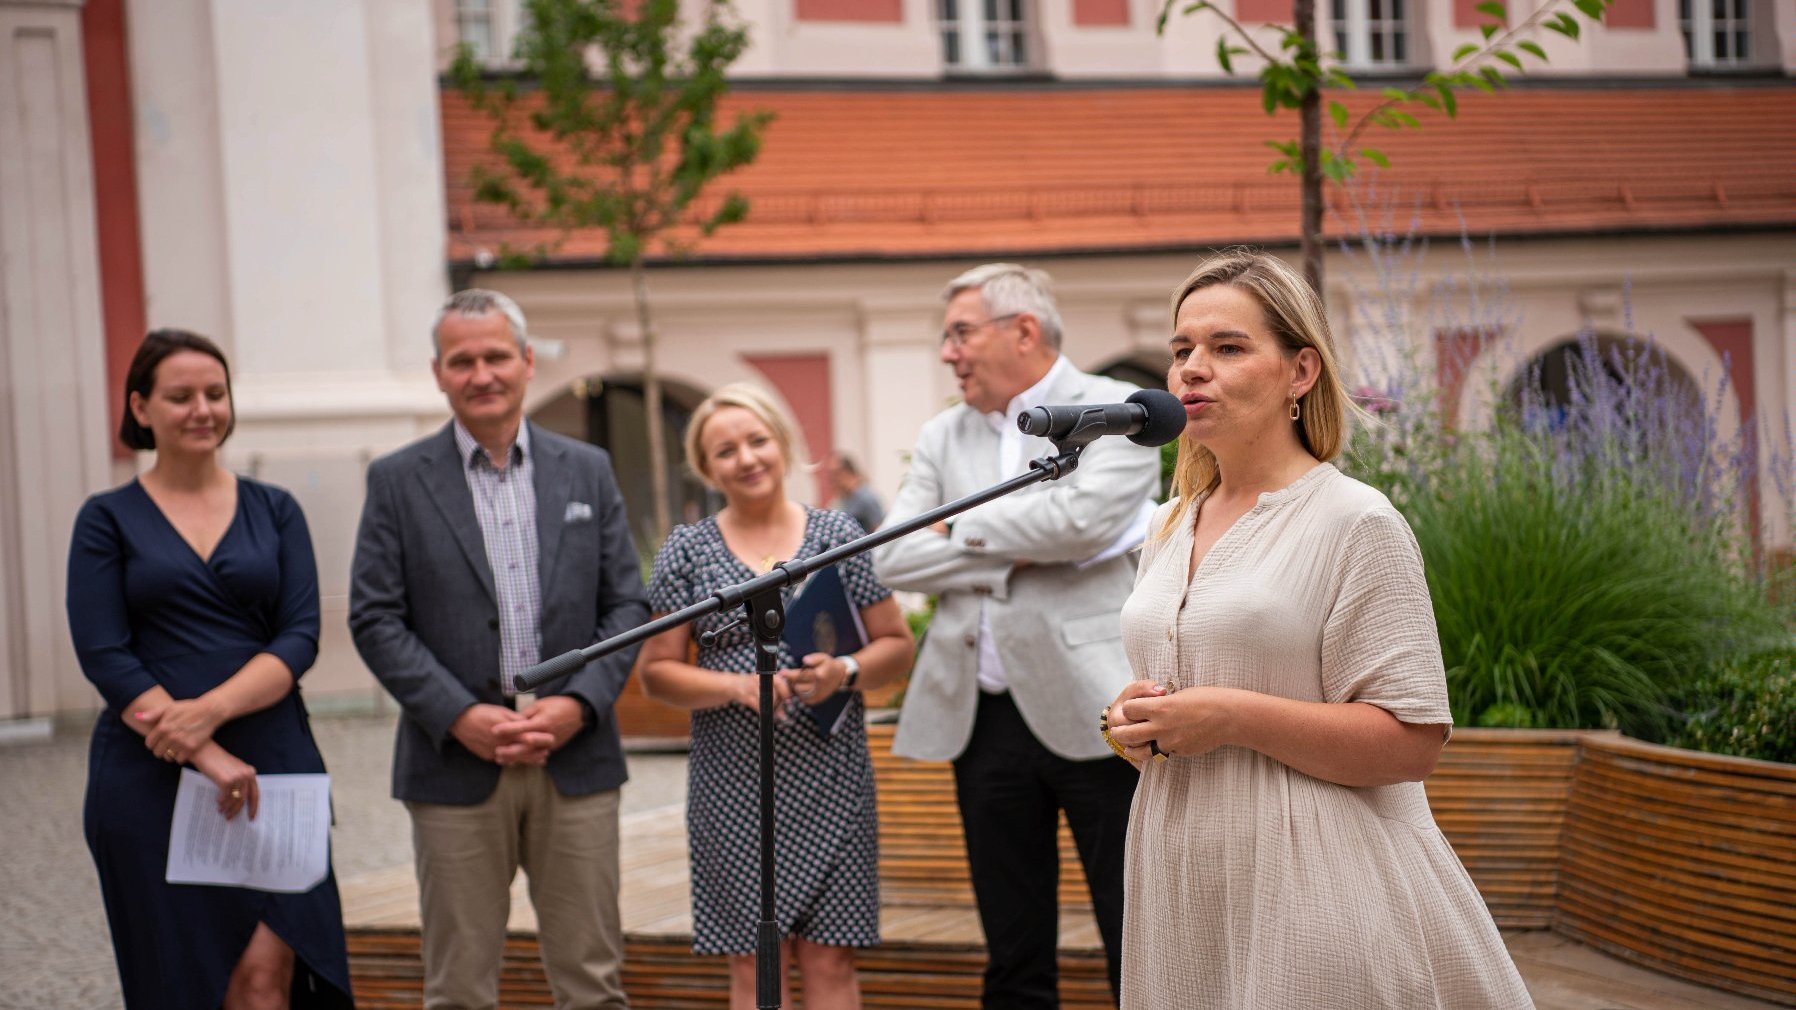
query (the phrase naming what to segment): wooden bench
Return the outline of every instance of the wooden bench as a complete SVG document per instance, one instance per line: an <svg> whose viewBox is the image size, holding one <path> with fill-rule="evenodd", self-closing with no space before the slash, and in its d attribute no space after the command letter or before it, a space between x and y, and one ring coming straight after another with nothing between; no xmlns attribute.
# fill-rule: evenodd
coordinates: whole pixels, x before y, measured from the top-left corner
<svg viewBox="0 0 1796 1010"><path fill-rule="evenodd" d="M857 961L864 1006L870 1010L977 1010L985 955L980 946L891 943L858 954ZM635 1010L727 1010L728 977L723 958L693 956L685 939L628 937L622 979ZM422 1002L421 948L416 929L357 929L348 932L350 964L355 1001L362 1010L415 1010ZM500 1005L506 1008L554 1005L533 936L509 936L501 969ZM1062 1006L1067 1010L1104 1010L1111 1006L1103 959L1097 952L1062 952L1059 962ZM793 972L791 1006L801 1006L802 988Z"/></svg>
<svg viewBox="0 0 1796 1010"><path fill-rule="evenodd" d="M974 903L951 766L947 763L913 761L891 754L894 724L870 724L867 738L877 783L882 901L893 905L955 905L972 907ZM1060 900L1062 907L1090 907L1089 893L1073 839L1063 817L1060 824Z"/></svg>
<svg viewBox="0 0 1796 1010"><path fill-rule="evenodd" d="M1581 734L1551 731L1494 734L1467 729L1458 733L1426 787L1438 821L1480 887L1500 925L1509 928L1546 928L1552 924L1560 839ZM911 761L891 755L892 725L869 726L869 742L879 793L881 880L886 902L896 904L973 904L951 768L948 764ZM1074 845L1063 818L1061 828L1061 903L1089 906L1089 896Z"/></svg>

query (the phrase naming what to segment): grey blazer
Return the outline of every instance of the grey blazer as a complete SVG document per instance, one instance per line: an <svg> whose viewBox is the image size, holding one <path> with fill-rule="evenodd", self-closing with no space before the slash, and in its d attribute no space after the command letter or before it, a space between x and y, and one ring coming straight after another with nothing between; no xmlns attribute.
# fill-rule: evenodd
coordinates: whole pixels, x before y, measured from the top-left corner
<svg viewBox="0 0 1796 1010"><path fill-rule="evenodd" d="M982 606L986 611L1014 701L1035 736L1054 753L1077 760L1110 754L1097 729L1099 712L1131 678L1121 644L1119 609L1134 585L1134 553L1081 568L1077 564L1098 555L1128 529L1159 485L1158 453L1118 437L1104 437L1089 445L1073 475L1028 488L971 510L951 522L951 535L916 532L875 551L876 575L892 588L938 594L937 608L907 689L894 744L896 754L926 760L951 760L963 752L970 740L977 700L978 639ZM888 526L1015 475L997 469L998 434L984 416L961 404L930 419L919 435L907 475L884 523ZM1042 395L1045 404L1120 402L1135 386L1071 370ZM1051 441L1025 437L1026 460L1053 453Z"/></svg>
<svg viewBox="0 0 1796 1010"><path fill-rule="evenodd" d="M352 570L348 625L364 662L402 707L393 772L393 796L404 801L468 805L486 800L498 782L500 767L476 757L448 733L457 716L476 702L504 704L499 677L500 636L493 577L451 426L372 462ZM541 594L541 657L547 659L635 627L649 616L637 557L608 455L604 450L531 426ZM619 787L627 777L612 707L631 670L634 648L598 660L543 692L577 695L591 707L590 724L550 758L547 769L563 795L581 795Z"/></svg>

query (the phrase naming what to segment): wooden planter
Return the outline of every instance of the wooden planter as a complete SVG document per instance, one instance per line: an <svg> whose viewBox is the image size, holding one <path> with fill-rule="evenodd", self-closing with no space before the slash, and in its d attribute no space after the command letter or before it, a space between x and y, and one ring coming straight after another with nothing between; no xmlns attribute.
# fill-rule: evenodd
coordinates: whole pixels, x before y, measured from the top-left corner
<svg viewBox="0 0 1796 1010"><path fill-rule="evenodd" d="M1501 730L1457 728L1425 787L1435 819L1479 888L1498 925L1504 928L1548 928L1553 924L1563 830L1583 733L1568 731Z"/></svg>
<svg viewBox="0 0 1796 1010"><path fill-rule="evenodd" d="M1565 826L1555 930L1584 943L1665 972L1712 986L1796 1006L1796 766L1713 755L1647 744L1618 736L1594 735L1584 739Z"/></svg>

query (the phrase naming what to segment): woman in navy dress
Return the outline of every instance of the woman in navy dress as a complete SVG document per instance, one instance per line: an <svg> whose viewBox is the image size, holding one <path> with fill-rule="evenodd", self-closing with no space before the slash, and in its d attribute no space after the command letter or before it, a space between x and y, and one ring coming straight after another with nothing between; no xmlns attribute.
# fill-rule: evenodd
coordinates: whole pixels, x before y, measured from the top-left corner
<svg viewBox="0 0 1796 1010"><path fill-rule="evenodd" d="M169 884L165 879L171 821L181 768L193 767L219 786L220 811L227 819L258 814L257 773L318 773L325 770L295 684L315 659L320 619L315 563L305 519L293 498L278 488L234 476L219 463L218 449L234 427L228 368L220 349L204 338L177 329L148 334L129 368L120 438L131 449L156 449L156 464L136 480L88 499L77 518L70 552L67 603L74 644L83 670L106 701L92 737L85 811L85 834L98 871L128 1008L352 1007L344 933L334 873L303 894L281 894L228 886Z"/></svg>
<svg viewBox="0 0 1796 1010"><path fill-rule="evenodd" d="M842 586L866 628L866 644L852 655L790 655L785 644L774 697L781 706L774 739L776 795L775 912L785 942L782 957L797 962L809 1010L841 1010L860 1006L853 949L878 945L877 828L873 779L858 688L879 686L908 669L914 652L911 633L890 590L878 583L864 554L838 565ZM690 629L670 630L644 643L638 663L645 689L657 699L692 711L688 814L695 953L729 955L733 1010L755 1007L756 924L759 918L759 690L752 634L740 625L689 657ZM665 614L701 601L718 589L762 574L778 561L815 555L862 535L858 522L844 513L808 508L787 498L784 488L792 441L788 426L771 399L756 387L737 384L720 389L695 409L684 441L688 465L727 501L719 515L673 530L657 555L648 592L653 610ZM848 705L827 736L798 704L819 704L838 692L848 692ZM716 630L738 615L726 612L698 621L699 631Z"/></svg>

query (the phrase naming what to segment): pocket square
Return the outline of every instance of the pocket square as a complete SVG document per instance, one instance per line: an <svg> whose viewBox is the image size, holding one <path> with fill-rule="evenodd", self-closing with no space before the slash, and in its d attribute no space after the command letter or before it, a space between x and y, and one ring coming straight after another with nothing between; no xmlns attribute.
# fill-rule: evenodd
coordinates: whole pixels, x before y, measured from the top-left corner
<svg viewBox="0 0 1796 1010"><path fill-rule="evenodd" d="M571 523L589 521L593 518L592 508L588 503L575 501L567 503L564 514L564 523Z"/></svg>

